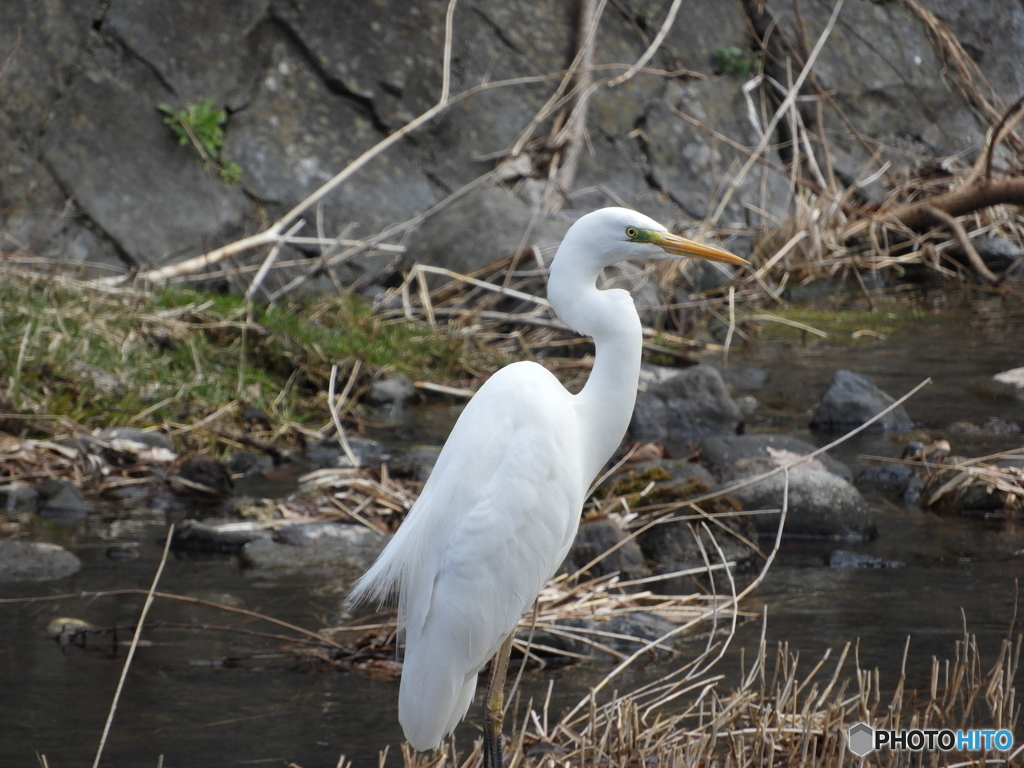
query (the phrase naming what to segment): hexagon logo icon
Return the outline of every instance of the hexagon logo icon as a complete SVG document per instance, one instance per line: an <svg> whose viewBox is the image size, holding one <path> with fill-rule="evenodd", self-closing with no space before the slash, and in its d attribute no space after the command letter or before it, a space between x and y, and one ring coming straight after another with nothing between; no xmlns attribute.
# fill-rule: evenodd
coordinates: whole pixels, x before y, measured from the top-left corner
<svg viewBox="0 0 1024 768"><path fill-rule="evenodd" d="M873 750L873 728L866 723L860 722L848 728L848 745L849 751L858 756L863 757Z"/></svg>

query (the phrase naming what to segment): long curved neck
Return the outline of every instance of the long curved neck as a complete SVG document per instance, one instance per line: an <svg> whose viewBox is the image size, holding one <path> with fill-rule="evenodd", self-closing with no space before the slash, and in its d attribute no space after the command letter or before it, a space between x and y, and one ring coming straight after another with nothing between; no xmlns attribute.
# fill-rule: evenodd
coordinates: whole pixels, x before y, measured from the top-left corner
<svg viewBox="0 0 1024 768"><path fill-rule="evenodd" d="M617 449L628 427L635 403L642 353L642 329L631 295L623 290L598 290L595 285L601 267L578 258L559 259L557 255L549 277L548 296L558 316L576 332L593 337L595 344L595 362L587 383L574 400L582 427L580 431L584 476L581 481L587 486Z"/></svg>

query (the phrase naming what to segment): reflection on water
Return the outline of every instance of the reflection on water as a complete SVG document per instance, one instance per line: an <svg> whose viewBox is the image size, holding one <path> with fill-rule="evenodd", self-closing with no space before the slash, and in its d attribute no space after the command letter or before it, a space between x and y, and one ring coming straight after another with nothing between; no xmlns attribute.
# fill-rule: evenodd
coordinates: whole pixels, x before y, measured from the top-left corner
<svg viewBox="0 0 1024 768"><path fill-rule="evenodd" d="M297 661L281 641L218 631L216 625L275 633L264 623L195 606L157 601L149 619L165 625L146 632L128 679L105 755L106 765L154 765L162 753L167 765L271 765L334 766L343 752L360 765L376 764L376 753L390 743L395 754L401 735L396 718L398 684ZM855 549L908 564L894 570L835 570L824 567L832 544L787 544L765 582L745 607L756 613L767 606L769 645L786 640L808 670L827 647L838 653L846 642L858 639L861 666L881 668L883 688L894 685L908 635L911 639L908 668L911 684L925 684L933 657L949 658L966 622L989 657L1011 624L1024 532L1016 523L983 523L911 512L868 491L879 522L880 538ZM753 393L764 405L750 420L750 429L784 430L819 444L825 439L805 432L806 416L839 366L860 371L896 397L929 375L935 382L906 406L911 418L935 437L954 421L980 422L991 415L1024 424L1024 402L994 398L984 385L995 372L1024 364L1022 317L982 306L971 311L925 316L896 336L866 348L763 344L732 355L732 366L762 366L770 379ZM96 748L127 647L109 636L90 639L86 647L61 648L42 631L53 617L73 616L103 627L123 626L116 639L126 644L143 601L139 595L0 606L0 619L7 631L0 655L0 765L35 765L37 751L54 767L89 764ZM270 578L240 571L232 557L172 558L165 570L160 589L235 604L311 628L338 623L345 587L340 578L304 573ZM131 587L147 589L159 558L163 521L153 514L148 519L99 523L75 532L40 528L35 535L70 545L86 565L77 576L56 583L0 585L0 598ZM552 713L576 701L609 667L597 663L525 674L523 697L541 701L553 679ZM864 466L863 455L897 456L906 438L867 434L845 444L835 454L852 465ZM956 452L973 455L1020 446L1022 437L948 435ZM423 409L410 439L441 441L453 416L450 408ZM762 628L755 620L740 627L733 649L717 670L734 679L739 673L739 650L755 648ZM139 540L142 556L134 562L115 562L104 555L111 538ZM623 690L665 668L655 665L628 672L615 687ZM463 743L477 733L471 722L457 732ZM174 628L166 623L211 625L199 631ZM705 638L693 638L683 654L697 653Z"/></svg>

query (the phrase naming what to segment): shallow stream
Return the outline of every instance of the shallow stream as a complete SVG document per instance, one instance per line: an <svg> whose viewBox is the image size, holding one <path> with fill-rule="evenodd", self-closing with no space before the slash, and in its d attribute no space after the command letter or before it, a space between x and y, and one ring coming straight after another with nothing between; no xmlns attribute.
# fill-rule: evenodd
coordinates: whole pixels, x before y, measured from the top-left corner
<svg viewBox="0 0 1024 768"><path fill-rule="evenodd" d="M261 622L192 605L156 601L149 621L162 623L146 632L129 674L102 764L155 767L161 754L165 766L299 765L305 768L334 766L343 753L359 766L376 765L378 751L391 744L390 765L398 765L397 681L333 671L326 665L297 661L282 640L219 631L220 625L272 633L278 630ZM966 623L989 659L1014 616L1015 582L1024 572L1024 529L1018 523L942 518L910 510L867 488L881 534L875 542L843 547L907 563L902 569L836 570L824 565L835 544L787 544L763 585L743 607L757 614L767 606L769 647L786 640L809 670L823 651L858 639L861 666L880 668L883 689L894 686L908 635L911 640L907 668L911 684L925 684L933 656L949 659ZM765 384L735 393L754 395L761 405L748 422L749 430L784 431L820 445L829 438L806 431L807 415L838 367L862 372L897 397L928 376L935 381L906 406L923 437L949 437L955 453L974 456L1022 446L1024 436L948 434L947 426L956 421L980 422L993 416L1024 425L1024 402L995 395L988 383L994 373L1024 364L1024 312L1011 299L950 299L944 294L940 304L902 321L888 337L862 345L842 346L766 337L731 352L729 369L762 368L769 374ZM132 625L144 601L139 594L0 605L4 642L0 644L0 766L38 765L37 752L54 768L91 763L122 666L130 630L64 648L44 633L53 618L73 616L103 627ZM242 571L231 556L177 555L167 563L159 589L247 608L312 629L339 624L346 584L334 574L269 575ZM0 585L0 598L46 596L83 591L149 587L160 556L165 521L159 513L119 521L113 512L73 530L40 524L33 537L69 546L85 563L80 574L56 583ZM525 694L541 698L554 679L553 712L576 700L609 669L603 661L525 673ZM898 456L908 436L867 435L845 442L834 454L858 470L870 463L863 456ZM433 406L417 412L402 438L440 444L453 417L453 408ZM740 649L754 650L763 627L758 620L743 624L718 670L731 679L738 674ZM108 558L107 547L118 541L139 541L141 558L127 563ZM665 668L656 664L625 675L620 690ZM476 733L475 719L456 732L463 744ZM694 637L682 652L702 646L706 638ZM171 624L203 624L190 630Z"/></svg>

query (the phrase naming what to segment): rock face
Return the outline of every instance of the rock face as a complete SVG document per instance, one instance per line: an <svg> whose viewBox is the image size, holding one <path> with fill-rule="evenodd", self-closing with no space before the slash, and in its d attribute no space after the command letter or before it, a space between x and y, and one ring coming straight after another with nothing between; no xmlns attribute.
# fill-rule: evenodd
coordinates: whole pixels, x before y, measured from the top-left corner
<svg viewBox="0 0 1024 768"><path fill-rule="evenodd" d="M262 227L437 100L441 94L446 1L337 2L333 0L173 0L89 2L55 1L0 5L0 232L0 247L56 258L95 274L182 259ZM336 236L352 224L360 237L417 216L462 185L498 167L509 190L476 188L460 203L495 218L506 237L460 244L469 227L432 233L414 259L450 258L464 266L497 258L533 238L557 237L563 223L540 211L552 159L553 114L534 116L554 95L576 52L579 19L577 5L550 0L514 5L494 0L460 2L454 15L451 94L487 84L363 167L324 199L319 219L326 236ZM802 5L799 17L790 4L697 0L680 13L649 65L652 70L696 73L660 77L647 70L616 86L600 85L591 94L584 150L574 180L554 197L581 211L624 202L668 222L702 218L717 204L778 101L776 85L752 80L758 62L722 67L723 56L754 49L753 33L768 36L771 54L763 58L771 78L781 83L798 71L832 11L829 3ZM1024 47L1024 9L1015 1L935 0L927 9L957 37L992 88L982 87L991 108L976 108L946 74L946 63L925 20L906 4L848 2L815 66L816 84L830 95L823 110L832 167L863 199L878 192L857 183L892 162L890 174L927 156L977 151L988 125L1024 88L1018 52ZM596 59L598 78L610 77L640 57L670 4L627 0L604 10L598 30ZM227 184L203 168L193 147L179 145L155 107L162 102L179 109L208 99L228 112L223 158L241 165L241 183ZM749 226L778 217L786 200L787 128L782 127L765 159L736 184L717 224ZM370 254L339 267L342 279L386 274L386 256ZM303 234L315 234L318 213L311 209ZM510 202L496 210L492 202L503 194ZM804 122L816 120L808 100Z"/></svg>
<svg viewBox="0 0 1024 768"><path fill-rule="evenodd" d="M46 543L15 541L0 541L0 582L29 581L42 581L64 578L78 572L81 568L81 563L75 555L59 546Z"/></svg>
<svg viewBox="0 0 1024 768"><path fill-rule="evenodd" d="M812 428L825 431L844 431L860 426L891 405L895 399L877 387L866 377L848 370L838 370L809 423ZM913 428L913 423L901 405L871 425L870 429L878 431L908 431Z"/></svg>
<svg viewBox="0 0 1024 768"><path fill-rule="evenodd" d="M628 434L635 440L676 441L707 435L734 434L742 430L743 420L739 408L730 396L720 374L715 368L704 364L685 369L670 378L649 386L646 392L639 392Z"/></svg>

